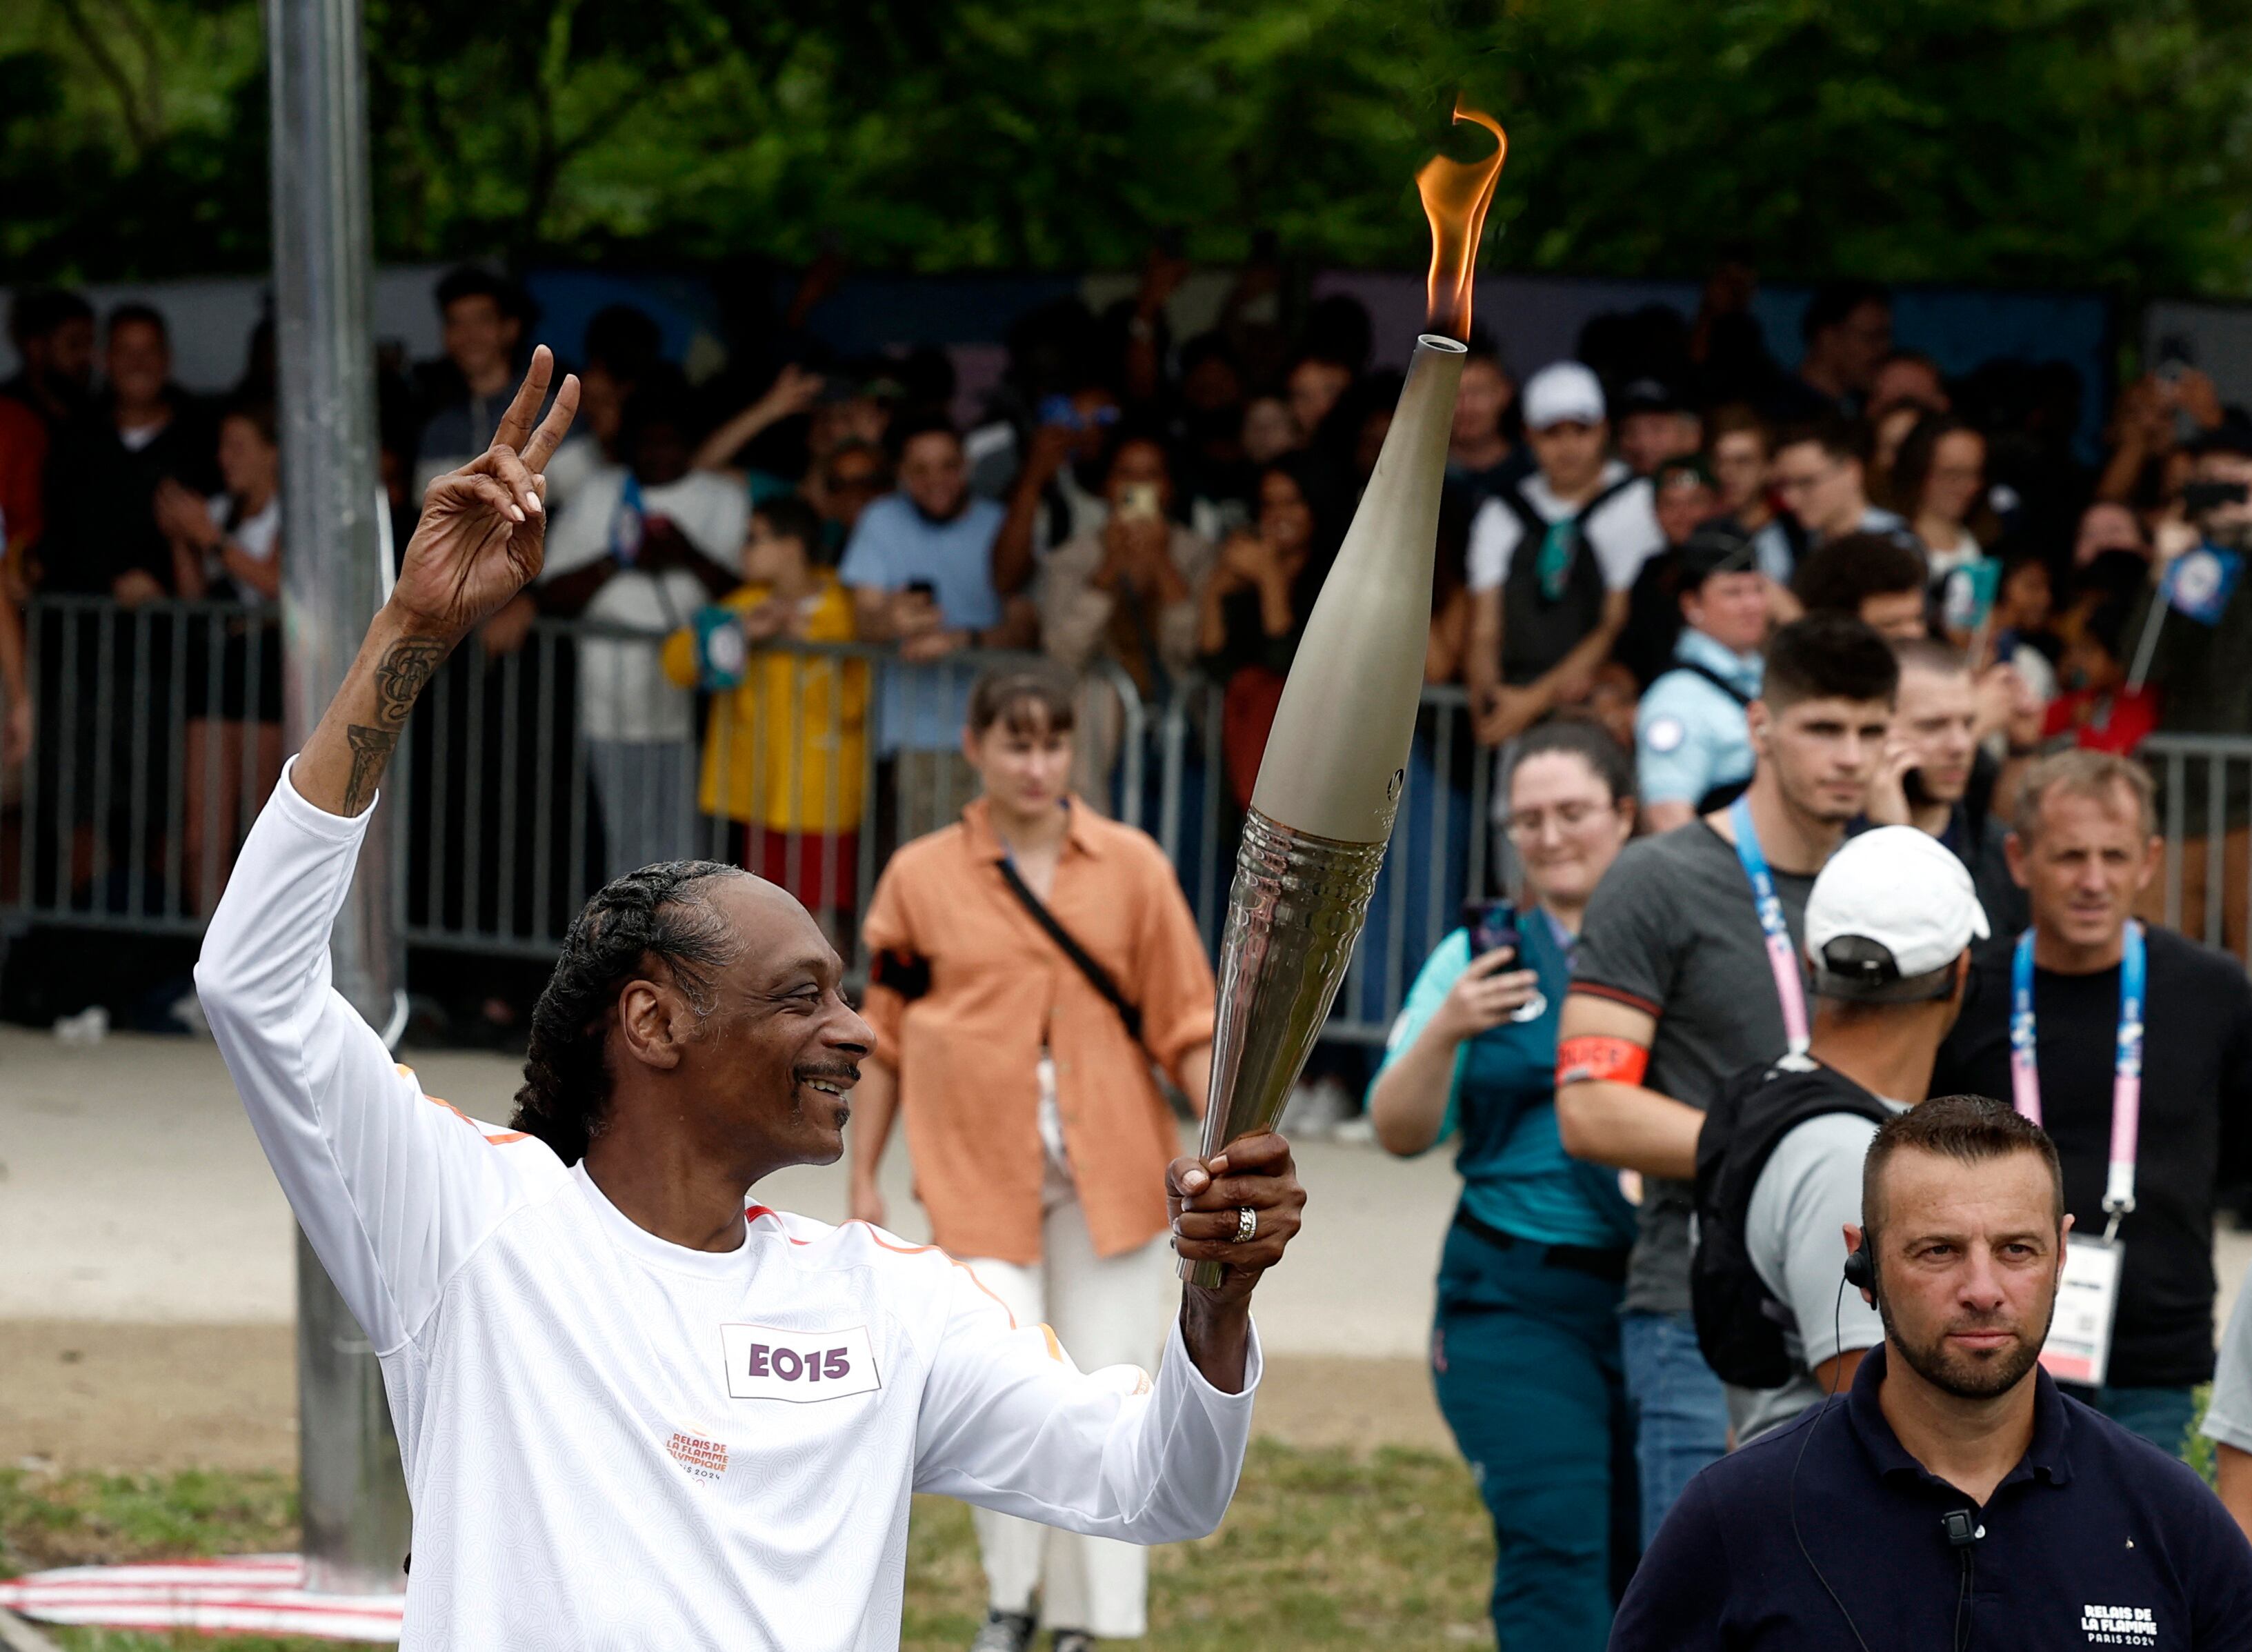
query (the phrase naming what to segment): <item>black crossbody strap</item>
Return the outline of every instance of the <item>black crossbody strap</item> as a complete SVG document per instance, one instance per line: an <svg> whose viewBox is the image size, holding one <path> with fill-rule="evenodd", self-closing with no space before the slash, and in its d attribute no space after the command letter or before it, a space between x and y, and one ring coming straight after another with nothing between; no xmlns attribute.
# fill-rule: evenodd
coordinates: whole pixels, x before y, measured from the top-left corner
<svg viewBox="0 0 2252 1652"><path fill-rule="evenodd" d="M1741 706L1748 706L1752 698L1715 670L1697 662L1682 660L1676 658L1670 669L1686 672L1701 677L1718 688Z"/></svg>
<svg viewBox="0 0 2252 1652"><path fill-rule="evenodd" d="M1141 1043L1142 1025L1140 1010L1126 999L1108 972L1068 933L1025 883L1011 860L1004 859L997 864L1005 882L1032 918L1065 954L1091 985L1116 1011L1136 1044Z"/></svg>

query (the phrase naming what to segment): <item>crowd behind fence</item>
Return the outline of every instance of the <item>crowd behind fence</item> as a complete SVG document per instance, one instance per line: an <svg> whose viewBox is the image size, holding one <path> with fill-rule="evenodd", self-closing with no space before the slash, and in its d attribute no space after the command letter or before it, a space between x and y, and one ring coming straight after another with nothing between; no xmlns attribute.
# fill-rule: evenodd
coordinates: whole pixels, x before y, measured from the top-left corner
<svg viewBox="0 0 2252 1652"><path fill-rule="evenodd" d="M590 892L625 869L621 843L759 869L798 893L864 979L858 918L897 845L955 819L975 784L954 748L971 681L990 666L1030 656L970 653L918 666L872 645L777 643L752 656L755 693L783 695L787 715L739 723L717 714L720 691L678 690L688 718L662 772L661 787L636 784L649 769L611 762L598 708L605 670L640 682L661 677L666 638L590 623L542 620L505 653L468 639L422 697L393 776L400 927L410 946L535 959L553 954ZM103 599L53 595L31 605L27 628L34 679L45 686L38 740L0 810L0 913L15 921L191 937L199 932L248 827L280 770L280 626L271 616L230 603L152 603L128 610ZM1466 694L1442 685L1426 690L1393 845L1327 1036L1350 1044L1381 1041L1425 955L1456 923L1463 899L1508 882L1488 821L1500 753L1472 739ZM1125 671L1101 663L1085 678L1081 726L1108 760L1081 788L1095 806L1152 834L1175 868L1208 947L1218 946L1240 820L1221 772L1221 693L1198 677L1146 705ZM2205 876L2185 895L2186 848L2237 850L2228 829L2228 797L2252 787L2252 738L2157 736L2145 747L2164 795L2165 921L2242 953L2252 915L2224 911L2225 879Z"/></svg>
<svg viewBox="0 0 2252 1652"><path fill-rule="evenodd" d="M620 843L761 869L803 899L862 979L867 963L857 927L884 864L899 844L956 818L975 784L955 750L970 684L985 669L1038 656L970 652L915 666L874 645L782 643L761 649L749 663L779 674L786 716L739 723L718 713L722 690L689 693L687 733L679 740L622 742L603 739L603 672L641 683L661 674L666 638L594 623L542 620L505 653L468 638L421 698L392 776L400 931L412 947L534 958L552 954L591 892L627 868ZM280 767L279 625L237 604L156 602L128 610L103 599L52 595L32 603L26 619L34 680L45 685L39 736L0 823L0 914L26 922L182 936L198 934ZM1381 1040L1421 961L1488 878L1485 818L1495 754L1470 739L1464 692L1444 686L1426 693L1397 833L1330 1036L1361 1044ZM1208 946L1218 947L1240 820L1220 773L1221 694L1205 679L1183 681L1161 705L1145 705L1127 672L1099 661L1083 681L1081 728L1108 760L1081 788L1095 807L1152 834L1175 867ZM660 788L634 787L635 768L605 764L607 746L675 746Z"/></svg>

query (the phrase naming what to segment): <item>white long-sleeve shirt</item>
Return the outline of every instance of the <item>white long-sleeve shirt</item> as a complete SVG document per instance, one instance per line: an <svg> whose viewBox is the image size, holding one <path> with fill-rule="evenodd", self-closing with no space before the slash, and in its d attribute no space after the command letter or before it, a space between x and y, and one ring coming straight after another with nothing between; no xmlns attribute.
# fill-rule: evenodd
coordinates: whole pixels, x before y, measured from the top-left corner
<svg viewBox="0 0 2252 1652"><path fill-rule="evenodd" d="M898 1647L911 1492L936 1492L1078 1531L1147 1544L1192 1538L1217 1526L1240 1475L1260 1362L1255 1336L1242 1394L1220 1393L1198 1373L1175 1329L1156 1381L1129 1367L1080 1374L1045 1327L1018 1327L963 1266L862 1223L832 1226L752 1205L744 1245L725 1254L678 1247L643 1230L539 1140L475 1121L423 1091L330 986L328 935L348 888L365 823L316 809L285 775L247 843L208 934L196 977L206 1014L264 1148L313 1246L379 1354L414 1505L414 1532L403 1645L425 1649L788 1649L789 1652L867 1652Z"/></svg>

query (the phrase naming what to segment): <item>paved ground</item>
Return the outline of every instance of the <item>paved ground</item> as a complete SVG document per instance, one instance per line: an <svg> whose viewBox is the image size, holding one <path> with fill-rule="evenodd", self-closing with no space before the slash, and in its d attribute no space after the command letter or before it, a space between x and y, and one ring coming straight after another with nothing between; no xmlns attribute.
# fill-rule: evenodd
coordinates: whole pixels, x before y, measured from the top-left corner
<svg viewBox="0 0 2252 1652"><path fill-rule="evenodd" d="M47 1035L0 1027L0 1463L31 1455L85 1466L285 1463L294 1452L294 1242L290 1216L210 1044L120 1035L93 1049L63 1046ZM1370 1149L1311 1142L1300 1149L1301 1174L1310 1190L1308 1226L1288 1264L1262 1286L1259 1322L1274 1364L1262 1426L1302 1443L1448 1443L1421 1366L1438 1247L1452 1204L1454 1181L1443 1156L1402 1163ZM481 1119L504 1120L519 1073L518 1064L492 1055L425 1052L412 1058L427 1089ZM841 1166L786 1172L760 1188L764 1201L831 1221L845 1214L845 1174ZM908 1238L928 1237L896 1149L885 1169L891 1222Z"/></svg>
<svg viewBox="0 0 2252 1652"><path fill-rule="evenodd" d="M119 1035L94 1049L63 1046L47 1035L0 1027L0 1464L34 1455L76 1467L287 1464L295 1456L292 1220L210 1044ZM1438 1247L1453 1204L1455 1180L1444 1154L1402 1163L1370 1148L1306 1142L1297 1151L1310 1199L1307 1226L1287 1264L1262 1286L1258 1320L1273 1363L1259 1415L1264 1430L1303 1443L1449 1443L1421 1367ZM413 1059L427 1088L477 1118L504 1120L519 1073L516 1063L491 1055L425 1052ZM845 1213L845 1174L840 1166L789 1171L761 1186L765 1202L833 1221ZM885 1170L892 1225L911 1239L928 1237L896 1149ZM2252 1237L2228 1232L2218 1247L2226 1312L2252 1256Z"/></svg>

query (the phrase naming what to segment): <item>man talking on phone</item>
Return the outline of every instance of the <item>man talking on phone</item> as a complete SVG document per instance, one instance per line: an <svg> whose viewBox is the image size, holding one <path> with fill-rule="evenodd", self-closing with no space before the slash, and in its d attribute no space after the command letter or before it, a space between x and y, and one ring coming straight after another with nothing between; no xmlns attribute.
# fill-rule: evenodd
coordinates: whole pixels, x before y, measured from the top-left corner
<svg viewBox="0 0 2252 1652"><path fill-rule="evenodd" d="M543 346L488 452L433 483L395 585L338 691L254 826L205 941L196 982L212 1032L299 1223L381 1362L414 1516L402 1645L409 1649L726 1648L754 1652L888 1652L899 1644L911 1494L926 1490L1089 1534L1146 1544L1204 1536L1221 1518L1241 1467L1260 1361L1248 1299L1296 1232L1303 1199L1281 1137L1255 1136L1166 1167L1169 1224L1180 1257L1225 1264L1219 1288L1187 1287L1159 1370L1078 1371L1046 1327L1017 1323L964 1267L861 1222L832 1227L747 1203L747 1190L775 1170L840 1158L851 1093L877 1037L843 996L843 963L806 911L781 889L728 865L678 860L643 868L603 887L573 922L537 1009L511 1128L485 1126L430 1096L330 985L330 942L381 781L421 690L459 641L540 572L545 467L577 407L574 378L534 431L553 361Z"/></svg>
<svg viewBox="0 0 2252 1652"><path fill-rule="evenodd" d="M2003 769L1981 749L1978 737L1979 686L1964 656L1946 641L1922 637L1894 642L1901 677L1891 731L1868 796L1867 824L1912 825L1949 849L1970 872L1982 906L1995 924L2016 929L2025 922L2024 896L2011 878L2003 844L2008 827L1991 808Z"/></svg>

